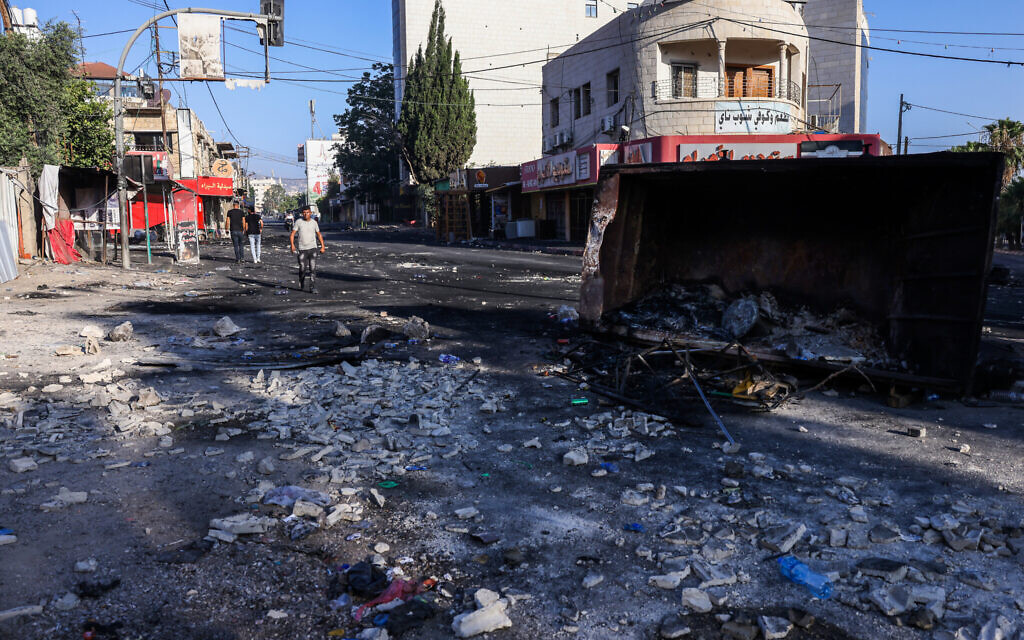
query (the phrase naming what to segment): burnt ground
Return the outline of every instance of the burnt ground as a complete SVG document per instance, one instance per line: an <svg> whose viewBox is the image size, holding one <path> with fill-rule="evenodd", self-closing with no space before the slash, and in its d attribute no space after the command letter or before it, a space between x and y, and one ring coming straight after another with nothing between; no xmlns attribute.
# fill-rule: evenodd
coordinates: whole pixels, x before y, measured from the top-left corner
<svg viewBox="0 0 1024 640"><path fill-rule="evenodd" d="M0 638L78 638L87 619L119 627L121 638L321 638L337 628L354 638L362 626L328 606L332 567L368 559L374 542L387 542L386 562L415 577L438 577L437 616L401 638L452 638L451 621L478 587L510 595L512 627L483 638L655 638L662 617L681 612L680 593L647 584L671 556L701 561L701 547L670 545L659 533L673 520L700 523L736 548L720 564L736 576L736 583L704 589L718 601L712 614L687 616L693 637L725 638L721 623L799 607L813 613L818 622L788 638L926 638L933 634L897 624L867 599L882 583L849 570L860 558L884 556L916 566L916 582L946 589L941 629L975 632L995 615L1020 620L1023 556L1013 544L956 553L943 543L925 544L913 530L914 518L953 512L1004 540L1022 523L1024 482L1024 416L1016 406L945 398L892 410L881 396L840 387L837 395L816 393L768 414L716 403L742 450L724 457L719 433L701 405L690 403L670 436L643 440L655 455L639 462L614 449L600 459L618 464L619 473L594 478L597 458L578 468L562 465L562 454L591 440L581 421L617 408L558 379L537 376L567 331L552 318L562 304L575 304L579 283L579 258L433 245L414 233L384 231L327 233L329 252L321 261L318 296L299 292L284 233L272 228L264 241L264 265L234 265L229 244L211 245L199 267L174 266L164 256L127 274L95 265L33 266L16 281L0 286L0 389L30 402L21 431L0 421L0 527L13 529L18 542L0 546L0 610L41 603L44 612L0 622ZM261 481L329 489L308 459L281 460L290 443L244 433L222 442L213 437L226 426L213 402L258 413L264 399L246 383L259 369L326 359L351 341L333 336L337 319L357 333L371 322L397 329L412 314L427 319L436 335L428 342L381 350L383 359L416 359L433 368L440 353L457 354L485 392L505 397L503 412L481 413L476 398L454 398L452 430L477 444L451 457L434 456L427 471L392 477L369 472L351 484L366 488L393 478L383 509L369 503L365 528L335 526L294 542L277 529L230 544L203 542L210 519L252 509L242 498ZM136 387L155 387L172 407L172 456L154 437L118 433L92 408L72 404L78 395L93 393L76 378L107 357ZM772 553L754 544L762 535L758 511L772 522L803 523L808 530L793 552L837 581L837 597L820 602L778 576ZM856 549L828 546L829 528L850 525L846 507L828 492L840 484L853 484L870 519L905 534L899 542ZM986 350L1012 358L1021 343L1022 289L1007 285L991 289ZM83 343L77 332L88 323L108 330L126 319L135 325L132 342L103 342L100 356L53 357L56 346ZM83 580L117 577L119 584L62 610L54 602ZM487 546L452 528L454 510L473 504L481 513L471 524L500 538ZM189 346L225 314L246 331L209 349ZM51 451L40 451L32 423L42 419L76 426L76 436L54 434ZM727 507L722 480L726 461L740 462L743 503ZM62 487L88 492L88 502L48 513L39 508ZM234 458L246 451L275 459L276 471L264 476ZM29 454L40 468L19 475L8 471L7 460ZM623 505L620 495L645 483L646 505ZM1024 258L1000 253L996 258L1024 280ZM74 573L74 564L95 557L100 570L92 574ZM41 392L64 375L75 376L57 392ZM594 589L580 586L591 572L605 577ZM924 440L906 436L908 426L927 427ZM766 478L751 474L760 461L774 470ZM977 587L971 573L990 577L996 584ZM630 522L644 525L644 532L623 532ZM569 406L579 396L591 400L583 407ZM700 586L692 574L681 588ZM540 449L522 446L537 437ZM142 366L147 361L181 366Z"/></svg>

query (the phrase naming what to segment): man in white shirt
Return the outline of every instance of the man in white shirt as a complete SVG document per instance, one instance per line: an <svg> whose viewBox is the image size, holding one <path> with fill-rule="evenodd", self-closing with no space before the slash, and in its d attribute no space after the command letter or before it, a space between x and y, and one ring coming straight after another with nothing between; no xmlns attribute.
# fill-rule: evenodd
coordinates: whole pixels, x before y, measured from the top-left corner
<svg viewBox="0 0 1024 640"><path fill-rule="evenodd" d="M299 269L300 290L305 290L305 282L307 275L310 283L310 293L316 293L315 284L315 277L317 246L319 242L319 253L324 253L327 249L317 222L312 219L311 207L307 206L302 209L302 218L295 222L290 237L291 251L297 254Z"/></svg>

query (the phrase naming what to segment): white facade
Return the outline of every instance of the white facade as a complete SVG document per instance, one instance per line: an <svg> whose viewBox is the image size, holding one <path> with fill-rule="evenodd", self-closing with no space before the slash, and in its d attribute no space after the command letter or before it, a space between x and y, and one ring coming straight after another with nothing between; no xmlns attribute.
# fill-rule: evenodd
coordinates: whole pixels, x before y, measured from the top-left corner
<svg viewBox="0 0 1024 640"><path fill-rule="evenodd" d="M810 36L821 40L812 40L809 68L809 113L820 118L823 123L835 122L834 130L838 133L866 133L868 85L869 51L856 45L870 45L870 32L862 0L809 0L803 12Z"/></svg>
<svg viewBox="0 0 1024 640"><path fill-rule="evenodd" d="M605 26L544 66L544 124L542 134L546 154L602 143L667 135L760 134L788 134L808 129L804 114L809 38L799 11L784 0L688 0L648 3ZM748 16L755 16L770 24L786 24L786 33L753 26Z"/></svg>
<svg viewBox="0 0 1024 640"><path fill-rule="evenodd" d="M476 146L469 163L473 166L514 165L539 157L542 150L538 134L542 116L541 91L543 63L587 36L637 3L624 0L520 0L513 2L470 0L443 0L446 16L446 32L461 55L463 70L475 95L478 133ZM396 112L400 107L408 64L418 48L426 42L435 0L393 0L393 48L396 82Z"/></svg>
<svg viewBox="0 0 1024 640"><path fill-rule="evenodd" d="M280 179L270 178L260 178L250 180L250 185L254 191L254 206L257 210L265 213L269 213L263 206L264 197L271 186L278 185L283 186Z"/></svg>

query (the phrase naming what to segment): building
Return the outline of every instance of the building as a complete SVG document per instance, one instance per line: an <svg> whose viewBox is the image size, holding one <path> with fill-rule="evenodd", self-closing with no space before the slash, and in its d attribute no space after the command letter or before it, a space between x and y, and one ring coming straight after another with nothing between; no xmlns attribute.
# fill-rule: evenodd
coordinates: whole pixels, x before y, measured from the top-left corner
<svg viewBox="0 0 1024 640"><path fill-rule="evenodd" d="M192 189L201 200L199 208L205 218L199 222L206 235L225 235L225 215L238 191L242 189L244 177L237 167L238 154L231 143L216 142L196 113L189 108L176 108L169 103L170 92L165 90L158 95L151 77L129 75L122 82L126 155L125 172L139 177L150 173L167 191L178 188ZM171 209L169 194L161 187L148 194L148 203L143 203L139 194L132 202L132 228L144 227L145 214L142 210L149 208L149 226L160 226L174 217L164 214ZM100 61L80 64L77 70L79 76L92 81L97 98L112 101L116 68ZM140 162L137 169L133 162Z"/></svg>
<svg viewBox="0 0 1024 640"><path fill-rule="evenodd" d="M282 181L277 178L256 178L249 181L254 193L254 205L258 211L265 213L270 213L273 211L269 211L264 208L264 197L269 189L273 186L283 186Z"/></svg>
<svg viewBox="0 0 1024 640"><path fill-rule="evenodd" d="M546 154L597 144L664 135L761 134L788 134L807 129L804 107L809 41L799 10L784 0L703 0L647 4L617 18L544 66L543 146ZM756 14L769 24L788 24L786 33L756 27L728 16Z"/></svg>
<svg viewBox="0 0 1024 640"><path fill-rule="evenodd" d="M482 2L470 0L445 0L446 30L460 54L464 72L475 95L478 133L476 146L469 162L472 167L517 164L539 156L543 149L535 133L540 125L542 108L538 98L542 77L542 64L638 4L624 0L520 0L516 2ZM426 41L435 0L392 0L396 110L400 109L406 71L413 54Z"/></svg>
<svg viewBox="0 0 1024 640"><path fill-rule="evenodd" d="M869 51L862 47L870 44L870 33L862 0L809 0L804 9L804 17L811 40L808 74L809 83L807 111L812 124L829 131L839 133L867 133L867 116Z"/></svg>

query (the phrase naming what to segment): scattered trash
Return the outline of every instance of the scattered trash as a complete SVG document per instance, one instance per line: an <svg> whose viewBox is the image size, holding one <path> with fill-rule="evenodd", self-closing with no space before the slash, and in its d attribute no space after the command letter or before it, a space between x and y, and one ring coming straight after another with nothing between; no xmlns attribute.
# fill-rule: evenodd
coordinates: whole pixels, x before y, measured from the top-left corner
<svg viewBox="0 0 1024 640"><path fill-rule="evenodd" d="M564 305L559 308L557 316L559 322L565 324L576 323L579 319L578 311L573 307L566 305Z"/></svg>
<svg viewBox="0 0 1024 640"><path fill-rule="evenodd" d="M821 599L829 599L832 594L832 583L826 576L813 571L806 565L792 555L785 555L777 559L781 574L788 580L805 588L815 597Z"/></svg>
<svg viewBox="0 0 1024 640"><path fill-rule="evenodd" d="M407 471L424 471L428 470L428 467L424 466L414 465L410 465L405 467L406 472Z"/></svg>
<svg viewBox="0 0 1024 640"><path fill-rule="evenodd" d="M614 463L610 462L605 462L600 464L600 467L610 473L619 473L620 470L618 465Z"/></svg>
<svg viewBox="0 0 1024 640"><path fill-rule="evenodd" d="M397 487L400 485L394 481L384 481L379 483L378 482L378 486L385 489L392 489Z"/></svg>
<svg viewBox="0 0 1024 640"><path fill-rule="evenodd" d="M430 326L425 320L417 316L412 316L404 326L402 331L409 339L426 340L430 337Z"/></svg>
<svg viewBox="0 0 1024 640"><path fill-rule="evenodd" d="M577 399L571 399L571 406L580 406L589 404L589 398L579 398Z"/></svg>
<svg viewBox="0 0 1024 640"><path fill-rule="evenodd" d="M628 523L623 526L623 530L632 532L645 533L645 528L642 524L638 523Z"/></svg>
<svg viewBox="0 0 1024 640"><path fill-rule="evenodd" d="M455 364L460 362L462 360L458 357L453 355L447 354L441 354L439 357L439 361L446 364Z"/></svg>
<svg viewBox="0 0 1024 640"><path fill-rule="evenodd" d="M297 500L301 500L313 503L322 507L330 506L331 502L330 496L325 493L292 485L276 487L265 494L263 500L263 504L278 505L288 509L292 508Z"/></svg>
<svg viewBox="0 0 1024 640"><path fill-rule="evenodd" d="M360 562L351 567L346 574L348 587L354 595L364 598L375 598L381 595L388 586L388 579L386 574L367 562Z"/></svg>

